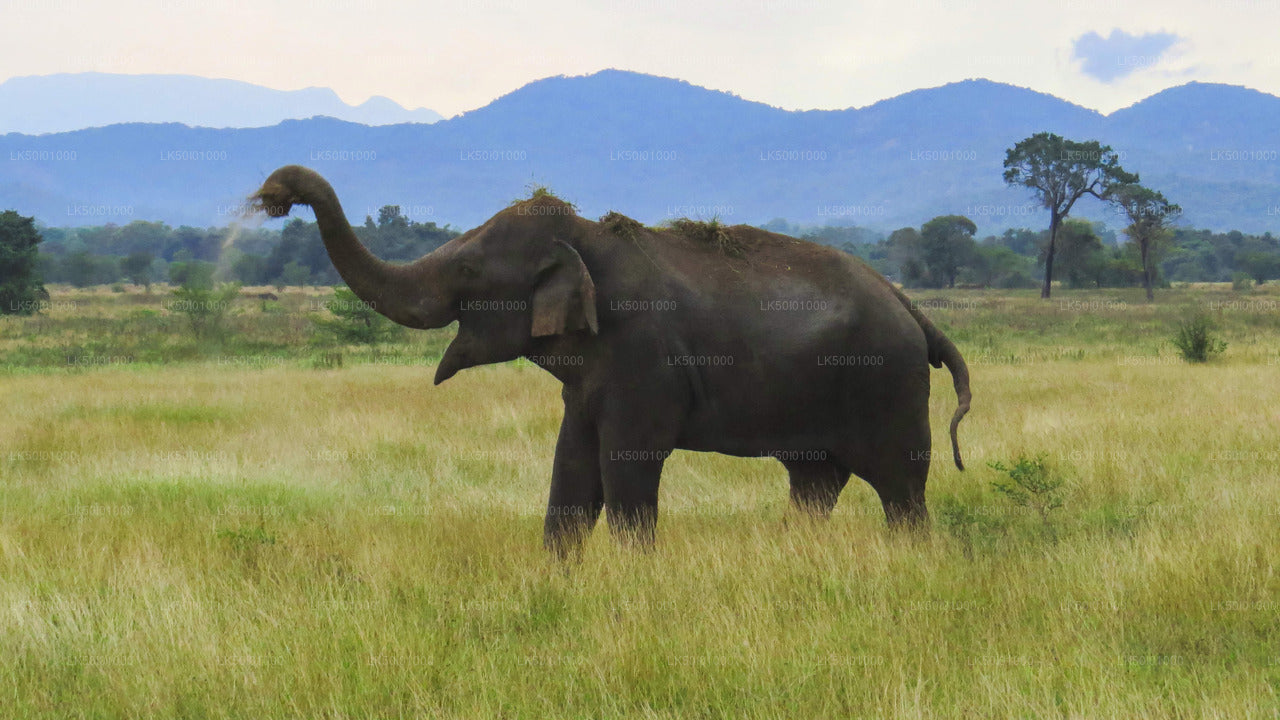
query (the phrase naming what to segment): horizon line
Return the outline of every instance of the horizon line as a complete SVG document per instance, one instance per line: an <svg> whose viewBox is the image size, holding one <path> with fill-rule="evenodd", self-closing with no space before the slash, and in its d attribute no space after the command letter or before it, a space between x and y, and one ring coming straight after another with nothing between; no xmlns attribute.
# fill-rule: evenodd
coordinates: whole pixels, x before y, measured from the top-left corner
<svg viewBox="0 0 1280 720"><path fill-rule="evenodd" d="M1218 86L1246 90L1279 99L1278 95L1248 85L1192 80L1182 83L1169 85L1108 113L1032 87L983 77L968 77L939 84L914 88L861 105L835 108L789 108L746 97L734 91L701 85L682 78L614 67L607 67L585 73L573 74L562 73L535 78L495 96L482 105L450 115L426 106L412 107L386 95L371 94L360 102L347 101L331 86L309 85L302 87L285 89L230 77L214 77L184 73L132 73L92 70L9 76L0 81L1 86L11 81L62 76L95 75L122 77L161 77L233 82L283 93L289 93L310 90L326 90L335 94L341 102L355 109L375 98L389 100L408 112L426 110L441 115L441 121L451 120L485 108L532 85L550 80L589 78L612 72L683 83L705 91L728 95L744 102L761 105L788 113L861 111L918 92L932 90L973 82L983 82L1023 90L1052 98L1093 113L1105 118L1138 105L1167 91L1191 85ZM299 120L310 118L289 118Z"/></svg>

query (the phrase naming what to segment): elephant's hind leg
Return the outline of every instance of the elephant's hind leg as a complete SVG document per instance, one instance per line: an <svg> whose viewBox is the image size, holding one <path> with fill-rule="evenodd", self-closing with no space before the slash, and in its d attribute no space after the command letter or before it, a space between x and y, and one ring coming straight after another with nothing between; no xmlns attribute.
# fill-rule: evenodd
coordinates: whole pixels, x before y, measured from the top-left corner
<svg viewBox="0 0 1280 720"><path fill-rule="evenodd" d="M875 463L875 469L863 476L879 495L889 527L922 530L928 530L929 518L925 497L925 488L929 469L930 455L928 439L926 435L923 442L884 447L881 462Z"/></svg>
<svg viewBox="0 0 1280 720"><path fill-rule="evenodd" d="M830 460L801 460L795 461L783 460L790 477L790 495L792 506L796 509L816 517L823 518L828 517L836 504L840 493L847 483L851 473Z"/></svg>
<svg viewBox="0 0 1280 720"><path fill-rule="evenodd" d="M888 524L892 528L923 530L928 529L929 517L925 497L923 477L917 479L913 477L904 482L900 481L885 482L880 484L872 483L881 500Z"/></svg>
<svg viewBox="0 0 1280 720"><path fill-rule="evenodd" d="M880 430L877 434L862 438L849 459L853 472L873 487L879 497L890 528L927 528L929 517L925 499L925 488L929 470L931 453L930 428L925 406L927 396L913 414L907 414L908 407L899 415L884 418L877 424Z"/></svg>

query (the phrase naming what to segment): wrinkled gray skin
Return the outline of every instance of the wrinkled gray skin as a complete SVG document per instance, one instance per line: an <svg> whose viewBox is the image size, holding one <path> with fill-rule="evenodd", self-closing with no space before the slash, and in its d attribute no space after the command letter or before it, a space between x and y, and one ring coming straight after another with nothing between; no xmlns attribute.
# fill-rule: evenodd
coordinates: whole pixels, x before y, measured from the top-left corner
<svg viewBox="0 0 1280 720"><path fill-rule="evenodd" d="M352 290L385 316L411 328L441 328L457 320L460 328L436 370L436 385L469 367L526 357L563 382L564 416L556 449L544 536L547 547L560 556L574 552L606 508L610 525L621 537L647 545L653 542L663 461L675 448L779 459L790 474L792 504L806 512L826 517L852 473L876 489L890 525L926 523L925 486L931 454L928 402L931 365L950 369L959 403L950 427L954 460L962 468L955 429L970 405L967 368L956 347L884 278L854 257L816 244L740 225L727 230L728 246L678 232L587 221L554 197L519 202L412 264L391 265L374 258L357 240L329 183L309 169L287 165L271 175L254 199L272 217L284 216L295 203L312 206L331 260Z"/></svg>

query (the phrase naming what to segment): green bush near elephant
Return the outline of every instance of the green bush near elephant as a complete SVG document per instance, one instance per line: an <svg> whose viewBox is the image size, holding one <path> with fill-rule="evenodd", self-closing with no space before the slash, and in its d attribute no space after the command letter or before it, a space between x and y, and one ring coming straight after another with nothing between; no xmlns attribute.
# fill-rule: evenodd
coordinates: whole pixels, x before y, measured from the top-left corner
<svg viewBox="0 0 1280 720"><path fill-rule="evenodd" d="M317 338L322 342L374 346L393 341L404 335L404 328L392 322L378 313L367 303L359 299L348 287L336 287L332 298L323 304L330 316L319 315L312 318L317 332Z"/></svg>

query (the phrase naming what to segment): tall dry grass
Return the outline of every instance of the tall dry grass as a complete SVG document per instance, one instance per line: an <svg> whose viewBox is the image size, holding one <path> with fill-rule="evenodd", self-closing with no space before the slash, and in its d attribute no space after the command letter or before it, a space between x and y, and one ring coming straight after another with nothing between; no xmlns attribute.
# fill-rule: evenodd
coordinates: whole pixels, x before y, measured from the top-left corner
<svg viewBox="0 0 1280 720"><path fill-rule="evenodd" d="M974 410L960 430L969 472L936 462L927 492L936 523L928 539L889 534L871 489L854 481L829 524L815 524L787 513L785 473L774 462L677 452L664 473L658 546L649 554L619 549L601 525L578 566L557 566L541 551L541 516L560 411L557 383L533 367L509 366L475 369L433 389L430 368L367 363L336 370L198 362L25 371L0 378L0 715L42 717L1272 717L1280 710L1280 484L1280 339L1265 317L1225 316L1227 354L1205 367L1164 360L1162 310L1102 308L1095 318L1014 295L975 295L980 304L930 308L974 362ZM1039 454L1063 484L1063 505L1044 522L992 489L989 462ZM933 427L940 443L954 403L945 374L934 373ZM989 333L995 350L982 362L976 339Z"/></svg>

